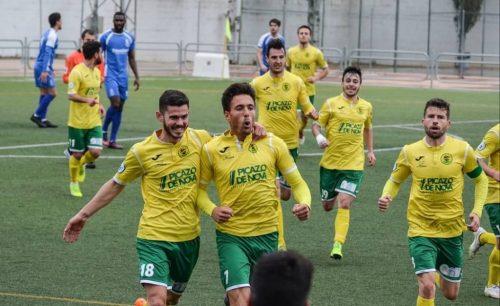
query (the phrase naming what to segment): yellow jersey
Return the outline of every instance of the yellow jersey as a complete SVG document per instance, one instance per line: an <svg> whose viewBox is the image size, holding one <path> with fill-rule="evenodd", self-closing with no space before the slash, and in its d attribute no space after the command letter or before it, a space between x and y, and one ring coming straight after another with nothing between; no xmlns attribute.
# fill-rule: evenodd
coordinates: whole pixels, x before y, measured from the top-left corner
<svg viewBox="0 0 500 306"><path fill-rule="evenodd" d="M268 71L263 75L252 80L249 84L254 88L256 95L256 101L258 112L258 122L262 124L268 131L283 139L289 149L294 149L298 147L299 143L298 135L300 126L297 116L297 106L300 105L305 114L309 114L314 108L310 101L303 81L297 76L285 70L283 77L273 78Z"/></svg>
<svg viewBox="0 0 500 306"><path fill-rule="evenodd" d="M69 76L68 90L68 94L76 94L82 97L90 98L99 100L99 94L101 83L101 75L97 66L91 69L82 62L74 67ZM82 129L90 129L102 125L99 113L99 105L90 106L90 104L71 101L70 102L68 124L70 127Z"/></svg>
<svg viewBox="0 0 500 306"><path fill-rule="evenodd" d="M489 159L489 167L496 170L496 171L500 171L500 123L488 130L481 143L476 150L476 157L482 159ZM487 204L496 203L500 203L500 183L494 179L488 176L488 193L486 201Z"/></svg>
<svg viewBox="0 0 500 306"><path fill-rule="evenodd" d="M117 184L126 185L141 176L141 189L144 202L144 206L140 220L137 237L142 239L178 242L192 240L200 234L199 213L196 203L200 170L200 154L203 146L212 137L205 131L188 128L179 142L175 144L163 142L158 138L161 134L161 130L156 131L143 141L135 144L129 151L113 179Z"/></svg>
<svg viewBox="0 0 500 306"><path fill-rule="evenodd" d="M217 224L217 229L222 232L240 236L256 236L276 232L278 223L277 214L277 208L280 202L277 196L276 183L276 171L281 171L284 175L298 170L283 140L270 133L264 138L254 142L250 134L242 143L228 131L222 135L216 137L205 145L202 153L200 186L205 189L209 182L213 179L218 193L221 205L230 207L233 211L233 216L226 222Z"/></svg>
<svg viewBox="0 0 500 306"><path fill-rule="evenodd" d="M390 179L394 182L400 184L411 174L412 182L407 212L407 217L409 225L408 237L420 236L438 238L448 238L460 235L466 227L464 219L464 209L462 199L464 184L464 172L474 179L483 172L478 165L473 150L468 143L446 135L445 141L442 145L435 147L428 145L425 139L403 147L395 164Z"/></svg>
<svg viewBox="0 0 500 306"><path fill-rule="evenodd" d="M328 99L322 106L319 115L318 123L326 133L326 137L330 144L325 150L320 163L322 167L332 170L363 170L365 158L364 149L364 128L372 128L372 105L364 99L358 98L357 102L353 103L342 95Z"/></svg>
<svg viewBox="0 0 500 306"><path fill-rule="evenodd" d="M323 52L317 48L309 44L306 48L301 48L301 46L297 45L288 49L286 60L287 66L290 70L290 72L300 77L304 82L306 86L308 95L311 96L316 94L315 84L307 82L307 78L315 75L317 69L319 68L324 69L328 67L328 65L324 58Z"/></svg>

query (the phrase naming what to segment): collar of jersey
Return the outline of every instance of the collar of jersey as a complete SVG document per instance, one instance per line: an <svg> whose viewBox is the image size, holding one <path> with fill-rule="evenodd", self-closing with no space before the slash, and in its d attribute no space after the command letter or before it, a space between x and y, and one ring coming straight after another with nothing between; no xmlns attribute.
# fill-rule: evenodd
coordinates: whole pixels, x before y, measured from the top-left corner
<svg viewBox="0 0 500 306"><path fill-rule="evenodd" d="M226 130L223 134L223 140L233 142L237 145L243 145L243 147L244 147L251 142L252 142L252 134L249 134L242 143L236 136L237 135L232 135L230 130Z"/></svg>
<svg viewBox="0 0 500 306"><path fill-rule="evenodd" d="M445 146L445 144L447 144L449 137L446 133L445 140L441 145L435 147L427 143L425 135L422 140L425 146L429 148L441 148Z"/></svg>
<svg viewBox="0 0 500 306"><path fill-rule="evenodd" d="M161 133L162 129L155 130L153 133L153 136L155 140L159 143L163 145L167 145L176 146L183 142L185 136L188 129L186 127L186 129L180 141L175 144L169 142L165 142L163 141L159 138L158 133L162 134Z"/></svg>
<svg viewBox="0 0 500 306"><path fill-rule="evenodd" d="M340 94L342 101L343 101L348 104L354 106L359 104L361 100L362 99L358 96L357 95L357 100L356 102L352 102L352 101L347 99L344 95L343 93Z"/></svg>

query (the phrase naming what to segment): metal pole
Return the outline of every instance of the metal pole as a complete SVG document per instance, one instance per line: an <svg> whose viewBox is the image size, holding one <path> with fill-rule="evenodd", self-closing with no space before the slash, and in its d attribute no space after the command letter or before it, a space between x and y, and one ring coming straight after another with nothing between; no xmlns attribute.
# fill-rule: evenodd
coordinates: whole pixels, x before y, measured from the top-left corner
<svg viewBox="0 0 500 306"><path fill-rule="evenodd" d="M39 0L39 37L41 37L43 32L43 28L42 19L43 19L42 12L42 0Z"/></svg>
<svg viewBox="0 0 500 306"><path fill-rule="evenodd" d="M485 24L486 14L485 16L486 10L486 4L487 3L483 2L483 6L482 19L482 31L481 50L481 54L484 54L485 44ZM483 64L481 64L480 76L481 75L482 77L484 72L483 69ZM481 57L481 61L484 61L484 57L482 55Z"/></svg>
<svg viewBox="0 0 500 306"><path fill-rule="evenodd" d="M361 47L361 34L362 16L363 4L363 0L359 0L359 5L358 22L358 37L357 48L360 49Z"/></svg>
<svg viewBox="0 0 500 306"><path fill-rule="evenodd" d="M431 14L432 0L428 0L428 12L427 29L427 53L429 56L430 52L430 44L431 26Z"/></svg>
<svg viewBox="0 0 500 306"><path fill-rule="evenodd" d="M283 15L282 22L282 33L283 37L285 37L286 31L286 0L283 0L283 9L282 17Z"/></svg>
<svg viewBox="0 0 500 306"><path fill-rule="evenodd" d="M196 33L197 41L196 39L197 43L196 49L198 53L199 51L200 33L200 16L201 2L202 1L198 0L197 17L197 35ZM225 24L225 19L224 21L224 26Z"/></svg>
<svg viewBox="0 0 500 306"><path fill-rule="evenodd" d="M461 18L461 29L460 34L459 51L460 55L459 56L459 60L464 60L463 52L465 35L464 27L465 25L465 14L464 5L462 1ZM462 80L464 77L464 64L463 62L459 62L459 76Z"/></svg>
<svg viewBox="0 0 500 306"><path fill-rule="evenodd" d="M86 0L81 0L81 16L80 21L81 19L80 24L80 32L78 33L82 33L83 31L83 27L84 5L84 1Z"/></svg>
<svg viewBox="0 0 500 306"><path fill-rule="evenodd" d="M323 48L325 44L324 43L324 34L325 16L325 0L323 0L322 3L322 9L321 26L321 48Z"/></svg>
<svg viewBox="0 0 500 306"><path fill-rule="evenodd" d="M398 48L398 35L399 17L399 8L400 0L397 0L396 3L396 7L395 26L394 45L394 50L397 50ZM394 60L393 63L393 72L397 72L397 67L396 69L397 64L397 60ZM397 58L397 53L394 53L394 57Z"/></svg>

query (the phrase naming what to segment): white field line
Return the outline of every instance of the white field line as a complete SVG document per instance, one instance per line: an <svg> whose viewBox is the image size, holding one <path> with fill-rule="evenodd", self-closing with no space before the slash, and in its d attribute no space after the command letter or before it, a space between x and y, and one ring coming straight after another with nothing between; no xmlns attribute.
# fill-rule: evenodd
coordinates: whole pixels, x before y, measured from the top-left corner
<svg viewBox="0 0 500 306"><path fill-rule="evenodd" d="M55 143L35 144L24 145L6 146L0 147L0 150L18 149L27 148L31 148L46 147L67 145L67 142L59 142ZM411 124L403 124L381 125L374 125L373 128L403 128L411 130L421 131L423 129L411 128L412 127L417 127L421 125L421 123L415 123ZM483 123L487 123L498 122L498 119L490 119L486 120L480 120L460 121L452 122L452 124L464 124ZM118 139L122 142L140 140L146 138L147 136L142 137L137 137ZM305 129L305 131L312 131L309 129Z"/></svg>

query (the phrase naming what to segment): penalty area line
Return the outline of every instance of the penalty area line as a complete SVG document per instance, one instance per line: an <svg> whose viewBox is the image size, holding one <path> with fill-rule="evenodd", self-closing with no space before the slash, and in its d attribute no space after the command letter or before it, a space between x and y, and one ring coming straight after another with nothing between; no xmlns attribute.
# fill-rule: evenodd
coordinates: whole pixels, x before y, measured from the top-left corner
<svg viewBox="0 0 500 306"><path fill-rule="evenodd" d="M69 302L76 303L92 305L117 306L127 306L130 304L123 304L107 302L98 301L90 300L84 300L72 298L57 297L49 296L37 295L17 293L7 292L0 292L0 296L9 297L19 298L24 299L47 300L52 301Z"/></svg>

